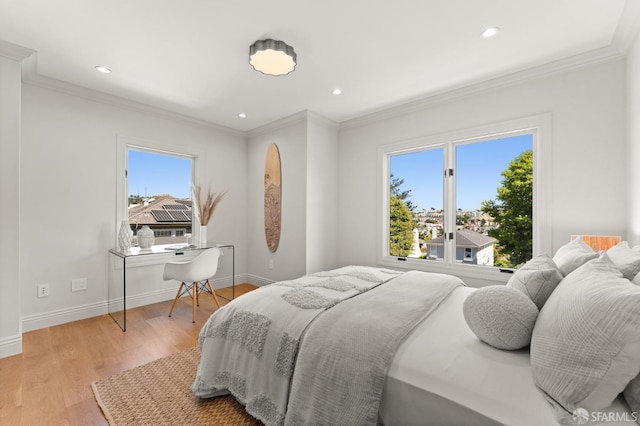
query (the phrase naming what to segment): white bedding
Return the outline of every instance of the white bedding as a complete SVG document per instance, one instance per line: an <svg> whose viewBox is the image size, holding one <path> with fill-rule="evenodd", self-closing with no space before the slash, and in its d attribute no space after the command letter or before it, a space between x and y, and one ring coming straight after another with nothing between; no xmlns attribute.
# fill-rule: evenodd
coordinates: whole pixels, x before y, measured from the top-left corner
<svg viewBox="0 0 640 426"><path fill-rule="evenodd" d="M531 373L528 348L520 351L507 351L495 349L481 342L471 331L464 320L462 307L465 299L475 288L461 287L454 290L438 309L415 329L398 349L389 371L380 409L380 419L386 426L401 425L521 425L525 426L558 425L553 412L540 390L534 385ZM608 410L621 413L630 411L620 396ZM607 425L618 424L607 421ZM618 423L629 425L634 423Z"/></svg>

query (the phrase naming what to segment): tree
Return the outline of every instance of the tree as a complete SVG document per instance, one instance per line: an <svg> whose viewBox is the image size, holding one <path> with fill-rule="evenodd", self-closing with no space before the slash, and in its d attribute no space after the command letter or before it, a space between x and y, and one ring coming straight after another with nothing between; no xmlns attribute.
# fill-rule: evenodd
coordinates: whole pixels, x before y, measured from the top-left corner
<svg viewBox="0 0 640 426"><path fill-rule="evenodd" d="M407 257L412 251L414 242L413 235L413 231L415 224L412 213L404 201L395 195L390 196L390 240L389 255L396 256Z"/></svg>
<svg viewBox="0 0 640 426"><path fill-rule="evenodd" d="M389 241L389 255L395 256L405 257L412 253L414 240L413 239L413 230L416 226L412 212L414 207L409 199L411 190L402 191L400 187L405 181L399 178L395 178L391 174L390 185L390 215L389 222L390 226Z"/></svg>
<svg viewBox="0 0 640 426"><path fill-rule="evenodd" d="M414 213L415 207L412 202L409 198L410 196L411 190L406 190L404 191L400 190L400 186L404 183L404 179L398 178L394 178L393 173L390 176L390 192L392 196L397 196L400 201L404 202L411 212Z"/></svg>
<svg viewBox="0 0 640 426"><path fill-rule="evenodd" d="M527 150L510 162L509 168L503 171L501 185L497 190L496 200L483 201L481 209L485 213L493 217L499 226L495 229L488 230L489 235L497 239L500 253L508 258L511 267L525 262L532 258L532 210L533 188L533 154L532 150Z"/></svg>

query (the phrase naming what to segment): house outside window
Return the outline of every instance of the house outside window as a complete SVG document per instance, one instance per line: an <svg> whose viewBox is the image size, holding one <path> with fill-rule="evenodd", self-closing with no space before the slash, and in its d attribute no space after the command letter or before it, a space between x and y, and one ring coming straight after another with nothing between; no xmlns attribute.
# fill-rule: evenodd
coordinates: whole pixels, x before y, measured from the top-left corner
<svg viewBox="0 0 640 426"><path fill-rule="evenodd" d="M128 152L128 166L127 170L128 194L128 218L135 237L142 226L148 225L154 232L155 244L163 244L182 243L187 241L187 237L192 234L192 214L191 183L193 172L193 162L191 158L168 153L129 147Z"/></svg>
<svg viewBox="0 0 640 426"><path fill-rule="evenodd" d="M194 233L199 231L198 221L192 221L191 183L199 179L198 169L199 159L198 154L185 151L181 146L155 141L150 141L119 135L117 140L116 209L115 227L116 232L123 220L128 220L134 234L133 244L137 243L137 232L146 224L154 231L155 245L166 244L183 244ZM151 264L156 261L150 261L141 263ZM158 258L158 262L166 261ZM117 235L114 236L117 245Z"/></svg>

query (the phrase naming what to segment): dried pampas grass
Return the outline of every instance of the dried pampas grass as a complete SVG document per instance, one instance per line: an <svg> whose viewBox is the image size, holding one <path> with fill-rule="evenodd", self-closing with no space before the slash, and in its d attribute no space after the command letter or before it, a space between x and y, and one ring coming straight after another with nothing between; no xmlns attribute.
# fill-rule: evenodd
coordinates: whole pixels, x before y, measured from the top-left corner
<svg viewBox="0 0 640 426"><path fill-rule="evenodd" d="M194 201L194 211L196 211L200 224L206 226L211 218L216 208L226 194L226 190L218 193L212 192L210 187L205 193L201 185L195 183L192 185Z"/></svg>

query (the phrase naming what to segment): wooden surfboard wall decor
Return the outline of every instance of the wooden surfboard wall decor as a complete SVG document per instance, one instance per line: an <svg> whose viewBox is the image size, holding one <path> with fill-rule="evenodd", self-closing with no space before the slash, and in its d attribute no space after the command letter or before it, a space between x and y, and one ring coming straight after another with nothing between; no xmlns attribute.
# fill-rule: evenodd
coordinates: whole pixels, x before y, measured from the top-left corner
<svg viewBox="0 0 640 426"><path fill-rule="evenodd" d="M265 226L265 234L268 248L271 252L275 252L279 245L281 230L281 199L282 195L281 184L281 164L279 151L276 144L272 144L268 147L265 161L264 184L264 204Z"/></svg>

